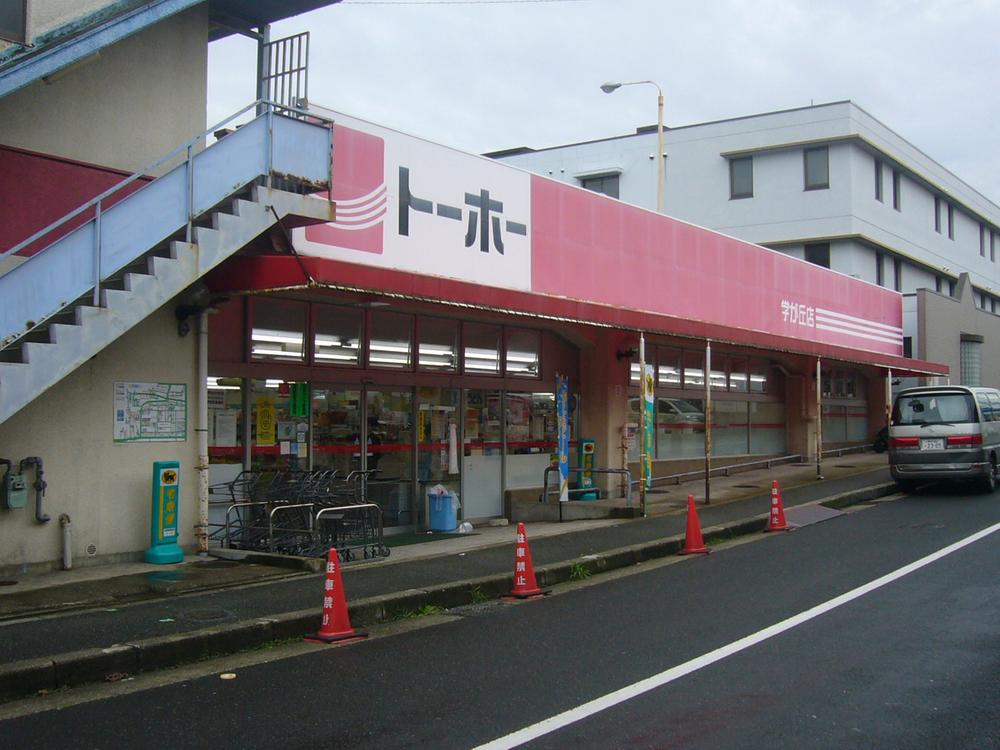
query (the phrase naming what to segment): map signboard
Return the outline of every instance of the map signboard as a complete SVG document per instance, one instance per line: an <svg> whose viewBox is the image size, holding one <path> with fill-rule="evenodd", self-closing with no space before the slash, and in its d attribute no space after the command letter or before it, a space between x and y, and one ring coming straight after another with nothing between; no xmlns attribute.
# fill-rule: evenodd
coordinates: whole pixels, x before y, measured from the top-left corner
<svg viewBox="0 0 1000 750"><path fill-rule="evenodd" d="M115 382L114 387L114 441L122 443L133 442L151 442L184 441L187 437L187 385L173 383L133 383Z"/></svg>

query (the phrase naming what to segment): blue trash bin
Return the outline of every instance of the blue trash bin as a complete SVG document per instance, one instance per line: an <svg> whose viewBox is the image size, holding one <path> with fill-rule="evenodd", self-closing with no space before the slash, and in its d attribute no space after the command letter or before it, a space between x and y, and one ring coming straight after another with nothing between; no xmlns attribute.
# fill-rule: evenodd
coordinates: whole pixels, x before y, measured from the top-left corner
<svg viewBox="0 0 1000 750"><path fill-rule="evenodd" d="M455 493L449 492L440 494L428 493L429 513L429 527L431 531L444 532L449 532L457 529L457 513L458 501Z"/></svg>

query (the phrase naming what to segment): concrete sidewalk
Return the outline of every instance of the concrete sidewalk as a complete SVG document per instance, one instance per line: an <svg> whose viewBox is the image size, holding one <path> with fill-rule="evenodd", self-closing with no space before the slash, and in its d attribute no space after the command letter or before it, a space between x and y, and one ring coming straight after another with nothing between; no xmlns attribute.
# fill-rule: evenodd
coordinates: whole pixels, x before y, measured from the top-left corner
<svg viewBox="0 0 1000 750"><path fill-rule="evenodd" d="M177 565L156 566L139 563L104 566L26 576L0 590L0 697L7 698L161 668L315 632L319 624L323 588L321 575L260 561L242 563L223 559L192 557ZM884 454L862 453L824 459L820 481L815 464L788 464L711 479L711 506L703 504L704 479L662 488L649 497L650 518L528 523L527 530L539 585L546 587L569 580L575 565L597 573L676 553L682 547L686 524L685 503L688 494L695 495L704 536L728 537L762 530L766 524L772 479L779 481L790 524L799 512L804 524L816 518L806 507L818 503L847 505L894 492ZM477 527L476 533L393 548L390 558L345 563L342 573L355 628L387 621L428 606L453 607L509 592L512 584L514 527Z"/></svg>

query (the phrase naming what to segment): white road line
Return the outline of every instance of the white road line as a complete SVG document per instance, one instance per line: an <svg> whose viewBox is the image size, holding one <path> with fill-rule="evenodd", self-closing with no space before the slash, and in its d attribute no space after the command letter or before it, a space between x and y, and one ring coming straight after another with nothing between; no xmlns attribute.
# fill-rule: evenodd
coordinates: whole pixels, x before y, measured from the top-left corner
<svg viewBox="0 0 1000 750"><path fill-rule="evenodd" d="M477 747L473 750L497 750L514 748L662 686L787 631L878 589L984 538L1000 530L998 523L870 582L750 635L655 675L612 692L574 708Z"/></svg>

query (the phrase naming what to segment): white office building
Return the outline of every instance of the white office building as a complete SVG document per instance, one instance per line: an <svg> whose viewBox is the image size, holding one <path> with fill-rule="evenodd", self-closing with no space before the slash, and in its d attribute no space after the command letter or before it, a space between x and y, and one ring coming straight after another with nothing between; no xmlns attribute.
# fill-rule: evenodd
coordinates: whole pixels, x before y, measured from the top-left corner
<svg viewBox="0 0 1000 750"><path fill-rule="evenodd" d="M950 364L952 382L1000 386L1000 321L995 317L1000 303L1000 273L997 262L1000 209L997 205L850 100L667 129L664 136L665 184L664 210L669 215L789 254L904 294L904 351L907 356ZM494 158L647 208L656 208L657 127L639 127L635 134L541 149L517 148L491 153Z"/></svg>

